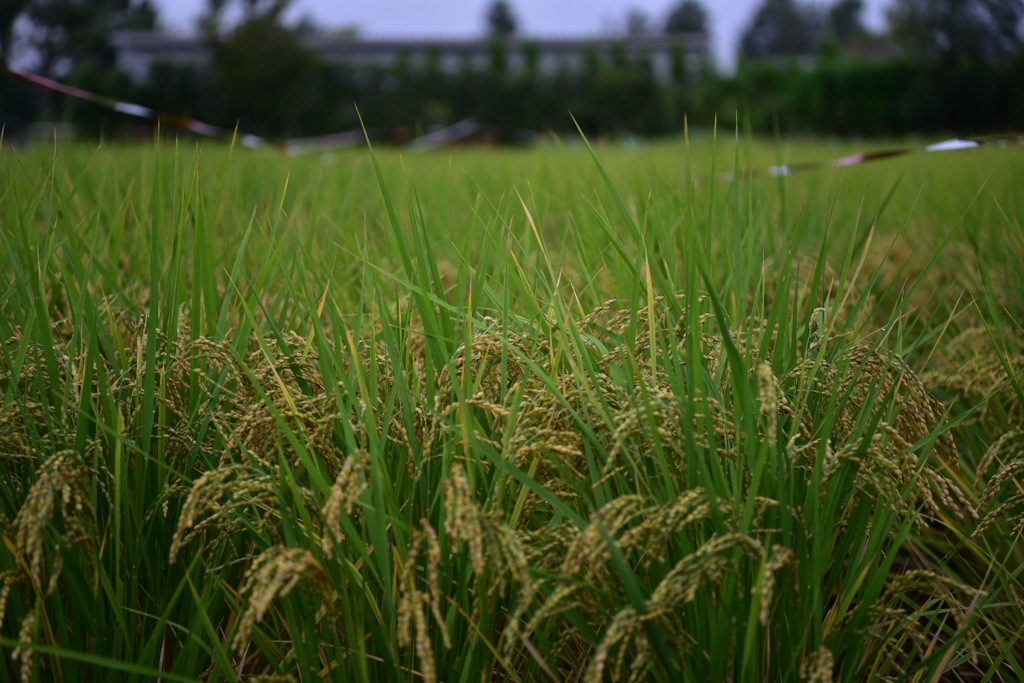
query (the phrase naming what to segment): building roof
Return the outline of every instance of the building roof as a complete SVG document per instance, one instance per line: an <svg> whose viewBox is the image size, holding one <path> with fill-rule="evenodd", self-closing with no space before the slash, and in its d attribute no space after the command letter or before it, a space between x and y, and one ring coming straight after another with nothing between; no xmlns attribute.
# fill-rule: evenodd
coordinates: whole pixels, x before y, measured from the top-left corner
<svg viewBox="0 0 1024 683"><path fill-rule="evenodd" d="M637 37L620 36L564 37L514 37L506 42L509 48L514 49L532 46L547 52L573 52L593 46L603 48L621 47L631 50L663 50L679 45L690 52L705 52L709 49L707 36L699 33L672 35L661 34ZM475 52L488 50L494 42L488 38L452 38L440 36L429 36L420 38L352 37L339 35L313 36L309 41L308 46L318 51L337 54L352 53L416 51L437 48L460 52ZM209 42L202 36L143 31L122 31L113 33L112 42L116 50L140 53L152 53L200 51L209 48Z"/></svg>

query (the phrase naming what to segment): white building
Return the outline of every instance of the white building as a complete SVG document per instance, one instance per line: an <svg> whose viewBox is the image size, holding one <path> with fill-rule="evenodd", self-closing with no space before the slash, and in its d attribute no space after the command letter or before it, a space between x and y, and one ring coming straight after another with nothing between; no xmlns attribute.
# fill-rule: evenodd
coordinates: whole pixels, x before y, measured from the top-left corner
<svg viewBox="0 0 1024 683"><path fill-rule="evenodd" d="M597 55L606 60L619 53L630 61L647 58L655 78L664 81L672 78L674 61L682 60L683 69L694 76L709 53L707 37L701 34L685 34L676 36L608 37L559 39L547 38L514 38L505 43L507 68L512 72L523 72L532 62L540 75L550 75L560 71L577 72L584 70L589 55ZM494 43L488 39L370 39L330 36L310 39L309 45L324 61L356 69L390 67L404 59L411 67L420 68L432 61L445 73L456 73L464 69L486 70L491 62ZM211 52L209 43L201 37L177 36L163 33L130 31L116 33L112 38L118 67L138 83L146 80L154 63L201 66L210 64Z"/></svg>

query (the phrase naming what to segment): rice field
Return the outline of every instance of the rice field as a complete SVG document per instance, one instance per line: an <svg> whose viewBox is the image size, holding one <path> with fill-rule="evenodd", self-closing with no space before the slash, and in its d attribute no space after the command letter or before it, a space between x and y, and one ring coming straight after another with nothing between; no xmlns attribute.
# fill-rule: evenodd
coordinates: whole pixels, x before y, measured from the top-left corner
<svg viewBox="0 0 1024 683"><path fill-rule="evenodd" d="M1024 254L1024 153L1014 148L915 156L867 166L729 183L709 181L718 171L837 156L857 148L819 143L702 137L638 148L559 141L535 150L470 149L420 154L368 149L302 157L190 143L44 147L0 152L0 680L281 681L1024 681Z"/></svg>

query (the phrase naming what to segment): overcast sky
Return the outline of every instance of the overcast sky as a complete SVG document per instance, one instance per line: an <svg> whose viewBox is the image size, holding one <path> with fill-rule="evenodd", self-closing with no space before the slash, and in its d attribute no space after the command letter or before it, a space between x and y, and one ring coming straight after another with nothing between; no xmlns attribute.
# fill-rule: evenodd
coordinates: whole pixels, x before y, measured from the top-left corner
<svg viewBox="0 0 1024 683"><path fill-rule="evenodd" d="M325 27L358 26L365 37L465 37L479 35L483 29L485 12L490 0L373 0L366 2L335 0L296 0L296 12L308 15ZM523 34L538 36L567 36L590 35L608 31L611 26L624 26L624 17L630 8L638 8L648 14L654 25L660 25L675 0L510 0ZM732 66L737 39L761 0L706 0L703 5L709 10L714 53L721 66ZM157 0L164 24L180 31L190 31L196 17L206 5L206 0ZM865 20L869 27L878 28L884 25L883 10L890 0L865 0Z"/></svg>

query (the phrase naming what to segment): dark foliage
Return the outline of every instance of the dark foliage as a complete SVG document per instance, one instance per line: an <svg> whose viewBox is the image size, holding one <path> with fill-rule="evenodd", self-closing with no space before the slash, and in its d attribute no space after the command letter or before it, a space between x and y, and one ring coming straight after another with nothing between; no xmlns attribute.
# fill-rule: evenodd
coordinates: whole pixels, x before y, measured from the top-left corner
<svg viewBox="0 0 1024 683"><path fill-rule="evenodd" d="M28 27L21 41L36 54L35 71L46 76L67 74L91 61L95 66L108 68L113 65L115 54L109 39L113 32L126 29L149 30L156 25L156 9L149 0L29 0L11 21L23 16Z"/></svg>
<svg viewBox="0 0 1024 683"><path fill-rule="evenodd" d="M508 2L504 0L497 0L492 3L487 12L486 17L487 28L490 35L502 38L506 38L510 37L516 33L518 28L518 22Z"/></svg>
<svg viewBox="0 0 1024 683"><path fill-rule="evenodd" d="M1001 61L1017 53L1024 42L1024 0L895 0L888 12L889 22L894 36L910 54L949 61Z"/></svg>
<svg viewBox="0 0 1024 683"><path fill-rule="evenodd" d="M862 14L864 7L863 0L839 0L828 9L827 29L838 44L845 45L868 34L862 20Z"/></svg>
<svg viewBox="0 0 1024 683"><path fill-rule="evenodd" d="M510 70L502 63L507 56L495 51L490 69L476 70L467 65L455 72L442 71L437 59L394 67L356 70L318 64L282 37L267 36L258 39L275 44L275 61L245 63L251 80L221 80L239 57L231 52L233 43L223 46L216 71L169 65L157 66L148 85L135 86L116 72L90 67L75 70L73 84L138 102L165 112L187 114L218 125L273 137L316 135L357 128L356 104L370 127L399 131L396 141L435 125L449 125L469 116L498 127L507 138L520 129L574 134L573 116L588 133L603 135L628 133L654 136L680 133L686 114L692 127L708 126L737 112L759 133L771 134L777 122L785 134L808 133L860 137L937 133L969 134L1015 128L1024 117L1024 56L991 66L968 63L951 66L926 61L866 62L826 58L810 69L794 63L758 62L745 64L735 76L722 77L709 68L691 78L658 81L645 60L591 53L585 70L542 73L537 69ZM140 122L86 103L61 98L63 118L93 132L136 131ZM36 117L43 92L6 80L0 83L0 116L10 132Z"/></svg>
<svg viewBox="0 0 1024 683"><path fill-rule="evenodd" d="M458 69L442 63L439 49L424 56L401 58L392 66L347 67L323 64L309 48L303 26L287 26L280 17L289 0L225 0L207 17L212 58L208 67L156 64L147 83L135 84L110 67L101 41L74 47L89 56L71 58L70 84L173 114L184 114L220 126L274 138L313 136L358 128L357 105L369 127L392 132L390 139L401 141L416 133L471 117L496 129L498 139L514 139L521 130L574 134L577 121L588 134L657 136L680 133L687 117L692 127L710 126L716 117L727 121L737 112L757 132L809 133L848 136L893 136L945 132L965 134L1017 128L1024 115L1024 53L1001 42L991 26L988 52L964 50L962 59L887 58L883 61L861 61L839 46L871 42L860 22L861 0L842 0L822 14L788 0L766 0L743 40L748 55L735 76L721 76L707 63L698 74L679 46L660 74L649 55L629 53L623 46L606 51L593 45L577 60L542 66L536 43L493 39L487 65L480 68L467 57ZM6 80L0 83L0 122L11 134L40 118L73 121L83 133L146 135L150 125L106 109ZM128 13L118 21L144 21L144 2L118 0L117 7ZM241 20L227 28L221 18L227 2L242 2ZM700 4L685 1L672 14L698 11ZM822 52L812 52L823 31L829 37ZM33 0L87 5L101 0ZM698 27L697 20L675 26ZM917 6L904 0L897 7Z"/></svg>
<svg viewBox="0 0 1024 683"><path fill-rule="evenodd" d="M691 33L707 34L709 30L707 12L701 3L696 0L683 0L671 9L665 23L665 32L670 34Z"/></svg>
<svg viewBox="0 0 1024 683"><path fill-rule="evenodd" d="M741 37L740 50L745 58L756 59L813 55L819 47L821 35L821 22L820 12L813 6L799 4L793 0L764 0Z"/></svg>

